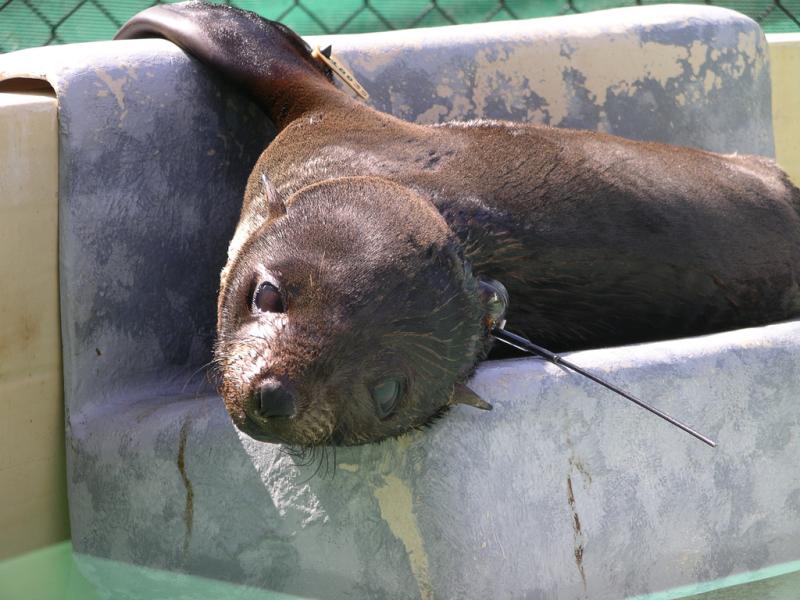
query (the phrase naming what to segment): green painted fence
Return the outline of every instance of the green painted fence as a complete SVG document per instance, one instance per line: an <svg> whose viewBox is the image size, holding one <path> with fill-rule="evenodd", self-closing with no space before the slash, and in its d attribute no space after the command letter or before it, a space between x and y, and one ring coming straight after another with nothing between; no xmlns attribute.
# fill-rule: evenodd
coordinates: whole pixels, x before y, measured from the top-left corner
<svg viewBox="0 0 800 600"><path fill-rule="evenodd" d="M375 0L231 0L226 3L257 12L265 17L282 21L302 34L349 33L561 15L585 12L614 7L659 3L653 0ZM0 53L33 46L109 39L122 23L135 13L158 2L151 0L0 0ZM752 17L768 32L800 32L800 0L707 0L699 3L712 4L735 9Z"/></svg>

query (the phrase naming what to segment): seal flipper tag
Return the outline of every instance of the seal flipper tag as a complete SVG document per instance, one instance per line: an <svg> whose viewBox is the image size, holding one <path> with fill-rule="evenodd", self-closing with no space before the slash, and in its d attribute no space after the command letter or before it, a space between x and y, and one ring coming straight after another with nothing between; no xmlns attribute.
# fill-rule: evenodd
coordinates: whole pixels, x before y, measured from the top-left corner
<svg viewBox="0 0 800 600"><path fill-rule="evenodd" d="M312 51L311 56L322 61L334 72L359 96L364 100L369 100L369 95L363 86L361 86L352 74L331 54L332 49L330 45L322 51L318 45Z"/></svg>
<svg viewBox="0 0 800 600"><path fill-rule="evenodd" d="M496 326L491 333L494 338L520 350L543 358L556 365L561 365L599 384L631 401L679 428L712 447L716 447L716 442L666 413L637 398L631 394L572 363L559 355L539 346L520 336L507 331Z"/></svg>
<svg viewBox="0 0 800 600"><path fill-rule="evenodd" d="M509 295L504 285L498 281L491 279L479 278L479 297L484 308L484 323L490 332L497 328L501 329L505 326L506 320L506 314L509 304Z"/></svg>
<svg viewBox="0 0 800 600"><path fill-rule="evenodd" d="M483 410L492 410L493 406L481 398L472 390L463 383L457 383L454 388L454 390L450 404L464 404Z"/></svg>

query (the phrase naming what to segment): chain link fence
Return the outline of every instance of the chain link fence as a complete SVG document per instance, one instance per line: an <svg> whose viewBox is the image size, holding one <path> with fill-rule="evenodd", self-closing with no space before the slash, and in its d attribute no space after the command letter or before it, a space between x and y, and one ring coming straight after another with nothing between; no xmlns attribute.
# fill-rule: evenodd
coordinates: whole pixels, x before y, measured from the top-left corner
<svg viewBox="0 0 800 600"><path fill-rule="evenodd" d="M256 12L268 18L281 21L302 34L352 33L573 14L608 8L660 3L664 0L360 0L228 0L224 3ZM139 11L161 2L157 0L0 0L0 53L27 47L110 39L123 22ZM707 0L703 3L732 8L753 18L768 32L800 32L800 0Z"/></svg>

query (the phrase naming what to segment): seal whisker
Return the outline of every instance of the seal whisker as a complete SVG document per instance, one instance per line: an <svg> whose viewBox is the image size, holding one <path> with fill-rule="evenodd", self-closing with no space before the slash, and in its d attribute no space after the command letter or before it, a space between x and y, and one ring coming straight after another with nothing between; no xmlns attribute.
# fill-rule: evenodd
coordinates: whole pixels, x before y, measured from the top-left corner
<svg viewBox="0 0 800 600"><path fill-rule="evenodd" d="M216 362L213 357L211 360L201 365L188 375L186 380L181 388L181 394L185 393L186 389L191 382L193 378L203 371L207 369L206 374L207 377L212 374L214 374ZM198 387L195 391L196 394L199 389L200 385ZM209 381L210 384L214 382Z"/></svg>

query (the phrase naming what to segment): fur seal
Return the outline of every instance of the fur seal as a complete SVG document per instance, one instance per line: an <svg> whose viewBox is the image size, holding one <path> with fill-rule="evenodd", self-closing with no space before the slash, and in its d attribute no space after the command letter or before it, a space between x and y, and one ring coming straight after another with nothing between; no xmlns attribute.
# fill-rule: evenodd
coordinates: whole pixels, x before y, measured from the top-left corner
<svg viewBox="0 0 800 600"><path fill-rule="evenodd" d="M599 133L493 121L417 126L373 109L333 86L331 73L300 37L283 25L225 6L193 2L148 8L124 25L116 39L164 36L250 94L279 131L256 163L248 182L240 218L221 278L215 353L221 369L220 393L236 426L258 440L304 446L374 442L426 424L456 402L487 408L463 383L491 348L490 328L506 311L505 285L514 304L509 316L515 327L543 345L559 350L633 343L767 323L800 315L800 192L771 160L750 156L725 156L693 149L632 141Z"/></svg>

